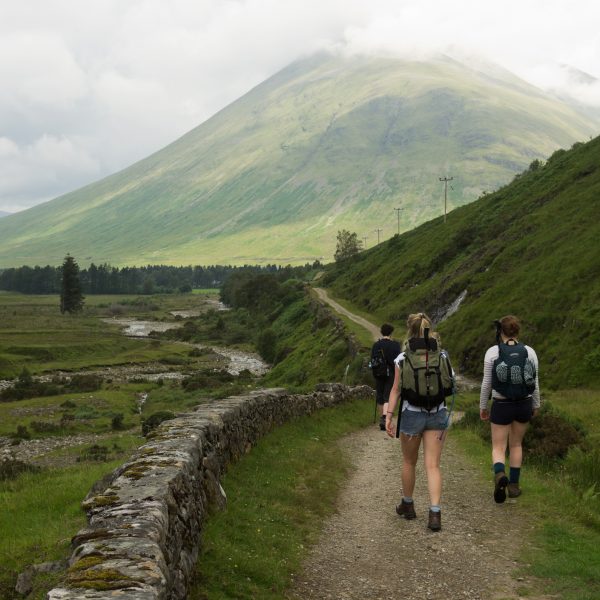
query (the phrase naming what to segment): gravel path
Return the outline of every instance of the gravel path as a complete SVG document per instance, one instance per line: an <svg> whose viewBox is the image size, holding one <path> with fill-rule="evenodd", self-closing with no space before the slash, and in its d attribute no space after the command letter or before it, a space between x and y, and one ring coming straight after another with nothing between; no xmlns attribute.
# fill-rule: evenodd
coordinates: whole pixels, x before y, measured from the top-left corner
<svg viewBox="0 0 600 600"><path fill-rule="evenodd" d="M345 437L341 444L353 459L354 469L338 500L338 511L325 524L320 541L309 554L300 574L296 576L290 598L306 600L479 599L494 600L519 598L517 588L528 583L512 575L518 565L514 559L530 526L514 499L497 506L492 499L490 479L485 481L475 473L454 443L450 431L442 457L443 491L441 532L434 533L427 529L428 499L422 456L419 461L415 494L416 520L408 521L395 515L395 506L401 495L401 454L398 440L393 440L373 426Z"/></svg>
<svg viewBox="0 0 600 600"><path fill-rule="evenodd" d="M333 307L338 312L368 330L371 334L374 340L378 340L381 336L379 328L374 325L365 319L351 312L329 297L325 289L315 287L314 290L321 301L326 303Z"/></svg>

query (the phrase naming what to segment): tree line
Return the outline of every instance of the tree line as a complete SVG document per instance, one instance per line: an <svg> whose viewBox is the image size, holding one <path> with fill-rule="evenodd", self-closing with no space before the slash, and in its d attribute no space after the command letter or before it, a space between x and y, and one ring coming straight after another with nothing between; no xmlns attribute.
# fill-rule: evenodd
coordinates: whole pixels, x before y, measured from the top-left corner
<svg viewBox="0 0 600 600"><path fill-rule="evenodd" d="M272 265L258 266L251 265L237 266L224 265L204 266L182 266L150 265L142 267L114 267L107 264L96 265L92 263L87 269L79 269L79 282L82 294L143 294L188 292L195 288L220 288L225 280L232 274L238 272L265 273L280 274L286 271L292 271L298 267ZM44 267L37 266L33 267L27 266L6 269L0 272L0 289L30 294L61 294L63 266L56 267L48 265ZM306 264L305 269L315 268L315 264L311 265Z"/></svg>

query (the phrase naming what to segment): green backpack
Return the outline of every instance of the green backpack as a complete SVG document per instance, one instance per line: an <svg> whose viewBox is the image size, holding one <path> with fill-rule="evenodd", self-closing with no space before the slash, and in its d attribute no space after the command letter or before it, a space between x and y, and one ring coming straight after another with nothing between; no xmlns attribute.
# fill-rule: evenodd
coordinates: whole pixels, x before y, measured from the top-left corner
<svg viewBox="0 0 600 600"><path fill-rule="evenodd" d="M438 341L434 338L412 338L404 345L405 349L400 365L402 374L401 389L401 400L407 400L410 404L430 410L444 402L446 397L452 394L454 385L453 372L449 359L446 353L438 347Z"/></svg>

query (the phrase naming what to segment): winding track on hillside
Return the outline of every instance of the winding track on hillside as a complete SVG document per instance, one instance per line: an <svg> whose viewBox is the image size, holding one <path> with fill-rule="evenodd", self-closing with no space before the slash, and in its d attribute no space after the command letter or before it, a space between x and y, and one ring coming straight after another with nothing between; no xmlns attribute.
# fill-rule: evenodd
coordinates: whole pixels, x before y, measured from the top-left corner
<svg viewBox="0 0 600 600"><path fill-rule="evenodd" d="M515 575L519 550L531 527L515 500L497 506L492 499L491 479L485 480L472 467L449 433L442 458L444 486L442 505L442 532L433 533L427 529L428 497L421 456L419 460L414 498L418 518L411 522L398 518L394 509L401 496L401 454L398 440L390 438L375 425L346 436L340 443L344 451L351 457L353 467L338 499L336 513L326 521L320 540L307 557L287 598L297 600L317 600L468 599L495 600L520 598L519 588L532 588L525 579ZM318 297L334 306L323 290ZM544 597L528 595L539 600Z"/></svg>
<svg viewBox="0 0 600 600"><path fill-rule="evenodd" d="M367 320L351 312L329 297L327 291L322 288L315 287L313 289L321 301L328 304L333 307L336 311L363 327L373 336L373 340L377 340L380 336L380 332L379 328Z"/></svg>

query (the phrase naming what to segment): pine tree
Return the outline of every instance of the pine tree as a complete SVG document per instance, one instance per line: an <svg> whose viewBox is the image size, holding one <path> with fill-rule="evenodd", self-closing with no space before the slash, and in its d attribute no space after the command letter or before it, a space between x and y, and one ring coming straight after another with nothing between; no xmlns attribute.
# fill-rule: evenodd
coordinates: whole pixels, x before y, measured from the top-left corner
<svg viewBox="0 0 600 600"><path fill-rule="evenodd" d="M61 293L60 300L60 309L63 314L66 312L75 313L82 310L84 301L84 296L82 295L81 286L79 275L79 268L74 258L67 254L64 260L62 267Z"/></svg>

